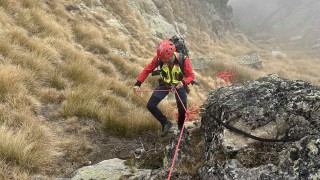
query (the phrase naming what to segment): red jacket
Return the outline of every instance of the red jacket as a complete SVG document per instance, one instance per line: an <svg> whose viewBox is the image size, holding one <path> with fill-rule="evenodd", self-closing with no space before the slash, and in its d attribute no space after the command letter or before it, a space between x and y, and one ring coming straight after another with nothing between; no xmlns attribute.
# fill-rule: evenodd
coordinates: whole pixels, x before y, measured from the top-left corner
<svg viewBox="0 0 320 180"><path fill-rule="evenodd" d="M158 56L156 55L153 59L143 70L140 74L135 85L136 85L140 86L145 80L151 72L153 72L154 69L157 68L158 64ZM193 71L189 57L186 57L185 61L184 62L184 72L185 78L182 80L184 84L188 84L192 82L194 79L194 75Z"/></svg>

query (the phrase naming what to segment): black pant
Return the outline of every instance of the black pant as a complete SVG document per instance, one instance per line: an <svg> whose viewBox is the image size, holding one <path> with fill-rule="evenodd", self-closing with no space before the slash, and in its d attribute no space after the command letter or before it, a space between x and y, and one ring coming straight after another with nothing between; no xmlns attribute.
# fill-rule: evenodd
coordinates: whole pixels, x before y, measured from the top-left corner
<svg viewBox="0 0 320 180"><path fill-rule="evenodd" d="M154 91L147 104L147 108L159 122L163 125L167 122L167 117L163 115L163 114L157 106L168 94L170 92L166 91ZM185 118L185 114L186 112L182 105L180 100L177 95L176 93L175 96L175 97L178 109L178 115L179 113L178 120L178 128L181 129L183 125ZM183 103L185 108L187 108L187 94L184 88L179 88L181 89L177 89L177 91ZM154 90L165 90L165 88L161 87L159 87Z"/></svg>

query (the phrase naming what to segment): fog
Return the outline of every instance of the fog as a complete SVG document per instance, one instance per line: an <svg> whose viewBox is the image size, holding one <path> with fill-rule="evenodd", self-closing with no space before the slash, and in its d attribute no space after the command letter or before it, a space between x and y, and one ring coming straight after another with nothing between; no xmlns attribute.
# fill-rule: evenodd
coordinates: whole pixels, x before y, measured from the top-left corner
<svg viewBox="0 0 320 180"><path fill-rule="evenodd" d="M235 24L241 29L247 31L266 31L277 34L293 34L306 33L312 29L318 29L320 35L320 0L229 0L229 4L233 8Z"/></svg>

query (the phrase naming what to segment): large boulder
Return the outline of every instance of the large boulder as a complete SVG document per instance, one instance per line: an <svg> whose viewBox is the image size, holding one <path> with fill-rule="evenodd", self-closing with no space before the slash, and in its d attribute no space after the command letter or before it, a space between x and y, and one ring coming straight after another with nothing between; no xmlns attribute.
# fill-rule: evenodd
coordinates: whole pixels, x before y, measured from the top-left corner
<svg viewBox="0 0 320 180"><path fill-rule="evenodd" d="M256 80L237 85L221 88L210 93L207 101L204 105L205 111L202 117L202 122L201 127L205 136L205 155L206 165L200 169L200 176L203 180L207 178L214 179L224 178L227 179L255 179L263 178L280 179L278 177L289 179L313 178L319 175L320 170L319 161L319 147L320 137L318 136L320 127L320 88L303 81L293 81L281 78L274 74ZM225 129L222 125L221 122L234 127L257 137L268 139L278 139L291 140L296 142L281 142L269 144L269 146L277 146L277 148L265 150L264 154L271 153L270 157L277 160L270 161L257 162L249 167L243 166L240 162L244 162L240 155L249 151L252 153L246 156L246 162L251 158L255 158L255 147L256 141L241 135ZM262 147L259 151L263 151Z"/></svg>

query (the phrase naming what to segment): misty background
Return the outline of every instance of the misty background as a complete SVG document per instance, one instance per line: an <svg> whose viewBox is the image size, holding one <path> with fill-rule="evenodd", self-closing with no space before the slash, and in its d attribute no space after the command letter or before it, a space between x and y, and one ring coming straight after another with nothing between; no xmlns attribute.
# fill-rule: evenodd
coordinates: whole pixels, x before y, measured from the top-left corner
<svg viewBox="0 0 320 180"><path fill-rule="evenodd" d="M279 41L297 42L292 44L292 46L309 49L318 50L320 49L320 0L246 0L228 0L233 9L235 26L248 35L256 37L270 36L274 37Z"/></svg>

